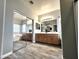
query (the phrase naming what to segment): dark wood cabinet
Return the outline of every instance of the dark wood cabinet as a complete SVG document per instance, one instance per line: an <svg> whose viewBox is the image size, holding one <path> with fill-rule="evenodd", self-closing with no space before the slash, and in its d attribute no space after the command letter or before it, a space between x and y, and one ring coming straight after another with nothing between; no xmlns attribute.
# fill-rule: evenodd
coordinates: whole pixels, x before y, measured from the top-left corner
<svg viewBox="0 0 79 59"><path fill-rule="evenodd" d="M35 40L36 38L36 42L39 42L52 44L58 45L62 42L61 41L58 36L58 34L45 34L37 33L36 36Z"/></svg>
<svg viewBox="0 0 79 59"><path fill-rule="evenodd" d="M20 39L20 40L27 41L32 41L32 33L27 33L23 34L21 38Z"/></svg>
<svg viewBox="0 0 79 59"><path fill-rule="evenodd" d="M35 38L36 42L40 42L45 43L57 45L61 44L61 40L59 39L58 34L47 34L43 33L45 34L41 33L36 33L35 36L36 34ZM21 40L28 41L32 41L32 33L26 33L22 35Z"/></svg>

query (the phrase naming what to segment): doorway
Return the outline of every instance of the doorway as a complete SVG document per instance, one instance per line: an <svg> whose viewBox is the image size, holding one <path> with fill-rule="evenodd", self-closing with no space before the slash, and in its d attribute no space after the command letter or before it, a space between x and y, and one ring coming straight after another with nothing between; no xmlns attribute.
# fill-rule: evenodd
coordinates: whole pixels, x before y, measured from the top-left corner
<svg viewBox="0 0 79 59"><path fill-rule="evenodd" d="M18 12L14 11L13 14L14 14L13 21L13 40L14 38L13 43L13 51L15 52L21 49L26 47L27 43L27 41L33 42L32 41L32 20L23 15Z"/></svg>
<svg viewBox="0 0 79 59"><path fill-rule="evenodd" d="M36 7L37 7L38 7L37 13L35 16L38 18L33 20L36 21L37 21L34 26L35 26L35 30L34 28L35 34L35 42L37 43L33 44L35 43L31 43L30 47L28 44L28 48L25 49L27 50L22 50L22 52L18 58L21 57L22 58L26 51L26 55L24 57L28 58L27 57L29 58L27 59L31 59L35 58L33 59L37 58L42 59L42 58L47 59L54 59L59 58L57 59L62 59L63 55L63 53L62 48L60 48L62 45L61 41L62 41L61 37L62 37L60 33L56 31L60 31L56 29L58 29L57 20L61 19L60 8L58 7L60 9L55 10L49 9L52 8L50 4L49 3L51 3L52 0L50 1L47 5L47 2L43 0L41 7L39 7L37 6L40 6L38 5L34 5L36 6L35 8L37 9ZM56 2L59 0L54 0L56 1L52 1L56 3L53 5L58 5L54 7L56 7L60 5L59 3L61 2ZM21 33L25 32L25 30L22 31L22 27L21 29ZM29 32L31 33L32 30L30 28ZM23 28L25 28L26 23L25 25L24 23ZM39 4L39 2L36 3ZM61 26L62 25L58 26L61 27ZM25 40L24 37L23 40ZM15 54L17 55L16 52ZM46 0L48 1L50 0ZM16 59L16 57L14 58ZM61 21L60 22L61 24ZM53 23L55 24L52 24ZM41 31L42 30L44 31Z"/></svg>

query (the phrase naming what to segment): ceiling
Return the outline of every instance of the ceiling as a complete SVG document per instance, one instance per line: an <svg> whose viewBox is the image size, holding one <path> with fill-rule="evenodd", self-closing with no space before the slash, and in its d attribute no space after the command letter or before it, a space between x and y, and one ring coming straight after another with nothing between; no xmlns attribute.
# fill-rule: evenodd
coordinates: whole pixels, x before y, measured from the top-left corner
<svg viewBox="0 0 79 59"><path fill-rule="evenodd" d="M51 11L60 10L60 0L32 0L31 1L35 2L33 3L35 4L30 4L29 2L30 0L21 0L24 1L24 5L29 7L32 11L34 14L35 15L40 15L51 12ZM14 12L14 19L19 20L25 20L28 19L24 16L16 12Z"/></svg>
<svg viewBox="0 0 79 59"><path fill-rule="evenodd" d="M26 17L16 12L14 12L14 20L26 20Z"/></svg>
<svg viewBox="0 0 79 59"><path fill-rule="evenodd" d="M27 24L32 24L32 20L31 20L26 17L22 15L17 12L14 12L14 23L16 24L20 24L23 20L25 24L27 21Z"/></svg>
<svg viewBox="0 0 79 59"><path fill-rule="evenodd" d="M39 15L52 11L59 9L60 9L60 0L32 0L31 1L35 2L33 3L35 4L30 4L29 2L30 0L24 0L25 3L24 4L30 7L35 14Z"/></svg>

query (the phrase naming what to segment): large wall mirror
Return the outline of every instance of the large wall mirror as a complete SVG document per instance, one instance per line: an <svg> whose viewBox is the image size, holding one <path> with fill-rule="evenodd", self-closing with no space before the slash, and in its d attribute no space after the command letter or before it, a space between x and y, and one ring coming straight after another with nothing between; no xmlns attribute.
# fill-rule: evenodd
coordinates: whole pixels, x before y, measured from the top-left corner
<svg viewBox="0 0 79 59"><path fill-rule="evenodd" d="M28 40L32 41L32 36L33 32L32 34L33 30L32 32L33 27L31 26L33 26L32 23L33 25L32 19L31 19L28 17L27 17L20 12L16 10L13 12L13 52L15 52L23 48L24 47L26 47L26 43L28 43L25 41L30 41Z"/></svg>
<svg viewBox="0 0 79 59"><path fill-rule="evenodd" d="M57 32L57 20L48 20L50 21L46 21L42 22L41 27L41 32Z"/></svg>

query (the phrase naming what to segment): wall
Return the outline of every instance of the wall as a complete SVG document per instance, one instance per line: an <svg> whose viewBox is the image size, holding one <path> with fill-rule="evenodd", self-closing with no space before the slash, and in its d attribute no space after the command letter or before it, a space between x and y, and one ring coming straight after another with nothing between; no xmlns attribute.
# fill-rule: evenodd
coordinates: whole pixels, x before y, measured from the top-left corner
<svg viewBox="0 0 79 59"><path fill-rule="evenodd" d="M38 15L34 15L34 32L37 33L41 32L41 29L37 30L39 29L36 29L36 23L41 24L38 20ZM41 25L40 24L40 26L41 26Z"/></svg>
<svg viewBox="0 0 79 59"><path fill-rule="evenodd" d="M76 36L76 42L78 47L78 2L75 2L74 5L74 20L75 24Z"/></svg>
<svg viewBox="0 0 79 59"><path fill-rule="evenodd" d="M38 15L38 23L39 21L41 25L41 21L42 23L44 21L44 19L48 19L49 20L48 18L52 18L52 20L57 19L60 15L61 17L60 10L58 9L44 14ZM52 28L52 30L53 30L53 29ZM41 30L40 31L41 33Z"/></svg>
<svg viewBox="0 0 79 59"><path fill-rule="evenodd" d="M2 43L3 35L2 37L3 33L3 27L4 15L4 11L5 9L4 4L5 6L4 0L0 0L0 59L1 59L2 47Z"/></svg>
<svg viewBox="0 0 79 59"><path fill-rule="evenodd" d="M53 19L57 19L59 15L60 16L61 16L59 8L58 10L55 10L51 12L43 14L38 16L38 19L41 21L43 21L43 19L50 18L51 17Z"/></svg>
<svg viewBox="0 0 79 59"><path fill-rule="evenodd" d="M61 17L58 17L57 20L57 31L58 31L60 35L59 36L61 40L62 40L62 33L61 22ZM62 42L62 41L61 41L61 42Z"/></svg>
<svg viewBox="0 0 79 59"><path fill-rule="evenodd" d="M74 22L74 11L73 4L73 0L61 0L61 12L62 26L62 34L63 38L62 36L63 42L63 49L64 59L78 59L77 52L76 39L75 25Z"/></svg>
<svg viewBox="0 0 79 59"><path fill-rule="evenodd" d="M78 57L79 55L79 0L78 1Z"/></svg>
<svg viewBox="0 0 79 59"><path fill-rule="evenodd" d="M3 40L3 55L12 51L13 45L12 45L13 42L12 41L13 41L13 20L12 19L13 18L13 11L10 11L14 9L11 8L11 4L10 1L7 0L6 2L6 11L5 11L5 22L4 22L4 40ZM9 3L8 5L7 3ZM9 4L10 4L10 5ZM10 8L11 8L11 9Z"/></svg>

